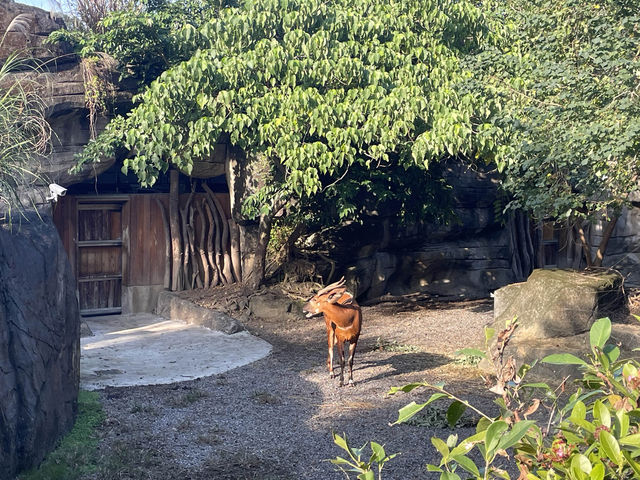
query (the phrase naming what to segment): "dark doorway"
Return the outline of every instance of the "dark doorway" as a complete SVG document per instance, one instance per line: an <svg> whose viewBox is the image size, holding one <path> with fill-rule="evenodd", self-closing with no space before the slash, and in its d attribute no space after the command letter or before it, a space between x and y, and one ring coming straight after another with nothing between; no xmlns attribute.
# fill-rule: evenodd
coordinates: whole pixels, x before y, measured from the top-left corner
<svg viewBox="0 0 640 480"><path fill-rule="evenodd" d="M97 315L115 313L120 313L122 309L121 297L122 291L122 203L114 202L107 203L78 203L77 218L77 273L80 309L81 315Z"/></svg>

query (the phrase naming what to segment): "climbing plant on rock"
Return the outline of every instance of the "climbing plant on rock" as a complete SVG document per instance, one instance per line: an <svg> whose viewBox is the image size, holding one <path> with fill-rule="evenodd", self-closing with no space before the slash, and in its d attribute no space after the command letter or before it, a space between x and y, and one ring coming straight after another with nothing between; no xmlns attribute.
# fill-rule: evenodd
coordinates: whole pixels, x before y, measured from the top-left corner
<svg viewBox="0 0 640 480"><path fill-rule="evenodd" d="M142 185L152 185L171 164L188 173L195 161L211 157L214 146L222 137L247 155L240 162L251 163L259 173L259 186L244 197L243 215L260 220L256 259L250 284L262 281L266 244L273 215L291 200L309 198L349 177L350 169L377 171L391 167L427 169L430 163L452 156L493 158L499 129L486 121L492 107L472 91L462 91L458 86L468 81L472 74L460 65L461 56L477 52L489 36L482 13L471 1L366 0L247 0L232 8L223 8L217 17L198 29L187 26L181 32L183 43L197 49L191 58L163 73L140 97L130 115L113 120L103 135L85 149L79 162L91 161L112 153L122 144L132 152L124 161L124 169L135 171ZM350 215L348 201L340 214Z"/></svg>
<svg viewBox="0 0 640 480"><path fill-rule="evenodd" d="M510 0L490 3L499 21L514 28L506 29L508 42L499 49L487 49L471 59L475 63L469 67L484 74L476 78L478 88L503 97L506 105L499 119L513 131L511 147L499 163L504 172L504 186L513 196L510 207L525 210L538 219L553 219L567 221L575 227L578 237L582 237L587 265L601 265L609 237L623 206L628 205L633 192L639 190L640 168L640 15L636 2L624 0L535 0ZM605 219L601 243L594 253L589 246L584 226Z"/></svg>

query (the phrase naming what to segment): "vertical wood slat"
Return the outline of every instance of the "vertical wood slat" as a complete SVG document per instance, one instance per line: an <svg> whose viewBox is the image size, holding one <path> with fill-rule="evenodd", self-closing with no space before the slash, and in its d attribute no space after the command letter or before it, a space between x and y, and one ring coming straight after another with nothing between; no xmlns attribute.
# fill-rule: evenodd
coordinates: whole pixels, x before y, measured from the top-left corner
<svg viewBox="0 0 640 480"><path fill-rule="evenodd" d="M130 272L129 264L131 255L130 252L131 245L130 244L130 221L131 199L123 205L121 220L122 218L122 234L121 232L122 240L122 285L128 286L131 285Z"/></svg>
<svg viewBox="0 0 640 480"><path fill-rule="evenodd" d="M143 226L140 233L141 242L140 245L145 245L145 251L149 253L149 257L155 257L156 250L153 248L152 244L154 240L151 230L151 226L150 195L144 195L142 198L142 224ZM150 258L142 261L142 277L144 284L151 285L150 264L153 263L158 263L154 261L144 261L152 259Z"/></svg>
<svg viewBox="0 0 640 480"><path fill-rule="evenodd" d="M130 196L129 208L123 211L123 220L124 228L129 230L128 238L128 251L124 256L127 265L125 274L127 285L163 285L166 261L165 254L165 238L162 214L156 202L156 198L168 208L168 194L135 194ZM123 248L127 248L125 245L127 241L123 241Z"/></svg>

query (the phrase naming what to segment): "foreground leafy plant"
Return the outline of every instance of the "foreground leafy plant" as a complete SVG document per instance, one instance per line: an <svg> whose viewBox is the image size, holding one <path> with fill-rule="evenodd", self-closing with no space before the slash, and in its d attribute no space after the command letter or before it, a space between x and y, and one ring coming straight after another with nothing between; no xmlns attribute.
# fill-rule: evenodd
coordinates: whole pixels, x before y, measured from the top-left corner
<svg viewBox="0 0 640 480"><path fill-rule="evenodd" d="M338 466L346 475L348 471L358 473L357 480L375 480L374 468L374 464L377 466L378 480L382 480L382 470L385 463L393 458L398 454L387 455L383 446L373 441L369 442L372 453L367 463L362 459L363 451L366 445L360 448L352 448L348 443L346 435L343 437L333 432L334 443L340 447L348 453L349 459L338 457L330 461L334 464Z"/></svg>
<svg viewBox="0 0 640 480"><path fill-rule="evenodd" d="M512 358L502 362L502 353L517 324L513 323L500 333L489 355L494 360L499 357L497 383L491 390L501 396L496 400L500 413L492 417L445 389L443 384L415 383L393 388L389 393L408 392L418 388L436 390L424 403L413 402L400 409L396 424L407 422L431 403L444 398L452 400L446 415L451 428L468 408L480 415L474 434L461 440L454 434L444 440L435 436L430 440L442 458L438 464L427 464L427 471L439 473L442 480L511 478L504 460L513 458L520 472L519 480L550 480L564 478L574 480L640 478L640 409L638 403L640 395L640 375L638 362L633 359L620 359L620 347L608 343L611 333L611 322L607 317L595 321L590 331L590 351L585 360L571 354L556 354L545 357L541 362L559 365L577 365L583 372L577 390L563 401L566 378L555 391L544 383L526 383L522 381L532 366L524 365L516 372ZM542 410L549 413L529 418ZM360 466L367 472L368 464L364 463ZM343 448L348 449L345 438Z"/></svg>
<svg viewBox="0 0 640 480"><path fill-rule="evenodd" d="M446 442L436 437L431 440L441 456L441 463L426 466L429 471L441 473L440 479L461 479L460 472L464 471L467 478L481 479L498 478L510 478L509 473L497 463L499 457L508 458L511 451L521 473L519 479L611 479L640 477L640 465L636 459L640 454L640 411L637 406L640 393L640 377L636 360L621 360L619 347L607 343L611 333L611 322L607 317L595 322L590 331L591 352L585 360L570 354L556 354L545 357L542 362L560 365L578 365L583 371L580 388L561 405L559 396L544 383L522 383L528 365L504 385L502 395L496 402L500 408L500 413L495 419L483 413L474 434L459 441L455 435L450 436ZM453 401L448 410L449 423L453 424L467 408L477 409L444 389L444 385L431 385L427 383L416 383L392 389L390 393L408 392L421 386L437 390L424 404L412 403L400 410L396 424L406 421L433 401L446 397ZM535 413L543 403L549 411L548 417L529 421L527 417ZM538 391L538 397L525 400L525 391ZM480 461L468 456L475 447L479 451ZM564 381L559 390L564 391Z"/></svg>

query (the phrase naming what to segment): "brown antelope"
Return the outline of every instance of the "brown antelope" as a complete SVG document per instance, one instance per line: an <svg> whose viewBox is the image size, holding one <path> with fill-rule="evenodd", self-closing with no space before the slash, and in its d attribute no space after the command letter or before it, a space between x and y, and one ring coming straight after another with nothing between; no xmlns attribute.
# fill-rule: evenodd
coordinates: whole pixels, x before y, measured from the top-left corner
<svg viewBox="0 0 640 480"><path fill-rule="evenodd" d="M328 352L327 364L331 378L334 378L333 365L333 347L337 344L340 366L340 386L344 386L345 346L345 342L349 342L349 355L348 359L349 371L349 385L353 387L353 360L358 339L361 331L362 315L361 308L356 302L352 294L346 292L345 281L343 276L339 281L325 287L313 296L303 307L303 311L307 313L307 318L311 318L320 314L324 314L327 332Z"/></svg>

